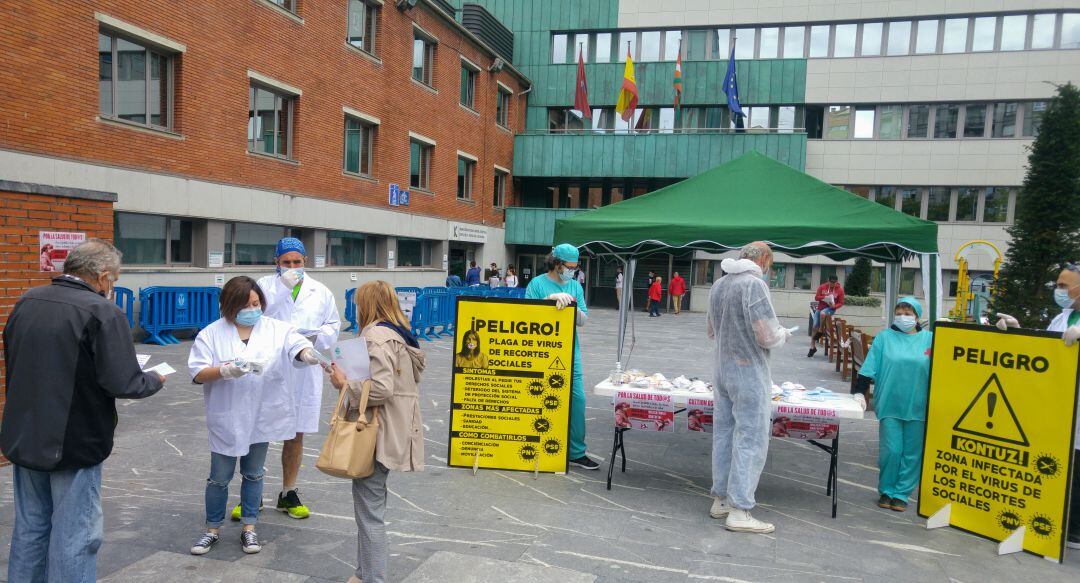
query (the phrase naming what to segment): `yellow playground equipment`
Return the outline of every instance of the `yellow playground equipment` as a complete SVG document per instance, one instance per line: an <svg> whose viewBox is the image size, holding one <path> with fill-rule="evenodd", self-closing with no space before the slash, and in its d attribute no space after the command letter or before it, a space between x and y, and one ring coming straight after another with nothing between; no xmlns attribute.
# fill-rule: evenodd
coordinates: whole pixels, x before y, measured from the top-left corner
<svg viewBox="0 0 1080 583"><path fill-rule="evenodd" d="M966 243L959 248L954 257L959 270L957 284L956 301L950 316L954 321L977 320L979 314L969 314L970 305L976 294L972 289L972 283L968 272L969 254L976 250L989 250L994 258L993 269L993 283L990 287L991 294L995 293L1000 267L1003 261L1003 256L999 249L992 243L984 240L974 240Z"/></svg>

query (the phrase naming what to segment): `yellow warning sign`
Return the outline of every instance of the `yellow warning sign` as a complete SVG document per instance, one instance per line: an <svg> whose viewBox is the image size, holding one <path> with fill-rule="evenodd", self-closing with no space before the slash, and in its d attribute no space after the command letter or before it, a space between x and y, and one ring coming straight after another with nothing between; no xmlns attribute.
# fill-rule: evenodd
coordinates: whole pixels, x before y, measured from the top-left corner
<svg viewBox="0 0 1080 583"><path fill-rule="evenodd" d="M496 298L458 297L455 327L448 462L449 466L552 472L566 472L568 459L569 412L571 401L571 370L562 363L572 363L576 309L557 310L553 301Z"/></svg>
<svg viewBox="0 0 1080 583"><path fill-rule="evenodd" d="M991 328L941 322L935 326L918 514L935 522L937 517L947 516L948 524L997 541L1022 539L1016 547L1060 562L1064 549L1077 397L1078 347L1066 347L1058 334L1023 330L1000 331Z"/></svg>

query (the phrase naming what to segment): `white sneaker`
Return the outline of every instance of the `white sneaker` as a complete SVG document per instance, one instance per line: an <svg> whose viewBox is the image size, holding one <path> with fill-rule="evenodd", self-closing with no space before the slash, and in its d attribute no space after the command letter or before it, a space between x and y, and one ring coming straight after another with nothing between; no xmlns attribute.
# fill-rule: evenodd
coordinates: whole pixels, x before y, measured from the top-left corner
<svg viewBox="0 0 1080 583"><path fill-rule="evenodd" d="M775 528L773 524L763 522L752 517L750 511L731 507L726 519L725 528L730 531L737 532L757 533L764 534L774 532Z"/></svg>
<svg viewBox="0 0 1080 583"><path fill-rule="evenodd" d="M709 513L712 518L718 519L727 517L732 507L727 502L726 497L722 497L714 496L714 500Z"/></svg>

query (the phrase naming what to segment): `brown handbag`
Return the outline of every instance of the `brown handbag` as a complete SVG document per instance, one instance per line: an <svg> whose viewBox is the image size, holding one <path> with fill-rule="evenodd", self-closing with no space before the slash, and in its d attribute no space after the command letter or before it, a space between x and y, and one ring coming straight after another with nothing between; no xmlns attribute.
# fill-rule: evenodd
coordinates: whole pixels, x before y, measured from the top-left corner
<svg viewBox="0 0 1080 583"><path fill-rule="evenodd" d="M366 478L375 472L375 460L376 440L379 424L377 413L378 407L372 407L369 412L367 405L371 384L371 380L363 380L359 407L360 415L355 423L346 420L345 400L348 388L343 388L331 420L329 430L316 463L317 469L331 476L348 479ZM370 421L364 418L370 413Z"/></svg>

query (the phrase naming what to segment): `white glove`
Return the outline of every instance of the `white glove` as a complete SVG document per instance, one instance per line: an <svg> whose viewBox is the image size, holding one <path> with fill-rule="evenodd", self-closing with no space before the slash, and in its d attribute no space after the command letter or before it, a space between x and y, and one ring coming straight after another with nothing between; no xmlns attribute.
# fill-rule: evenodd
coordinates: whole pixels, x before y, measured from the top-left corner
<svg viewBox="0 0 1080 583"><path fill-rule="evenodd" d="M1062 337L1064 341L1066 346L1072 346L1080 337L1080 325L1075 325L1066 329Z"/></svg>
<svg viewBox="0 0 1080 583"><path fill-rule="evenodd" d="M219 367L219 371L223 379L229 380L239 378L250 372L250 368L245 367L232 362L223 364Z"/></svg>
<svg viewBox="0 0 1080 583"><path fill-rule="evenodd" d="M560 292L549 295L544 299L556 301L556 307L560 310L570 305L576 301L574 297L567 293Z"/></svg>
<svg viewBox="0 0 1080 583"><path fill-rule="evenodd" d="M1002 313L998 313L995 315L999 318L996 324L997 328L1004 331L1008 328L1020 328L1020 324L1016 318L1010 315Z"/></svg>
<svg viewBox="0 0 1080 583"><path fill-rule="evenodd" d="M790 332L789 333L793 335L795 333L799 330L799 326L795 326L786 329Z"/></svg>
<svg viewBox="0 0 1080 583"><path fill-rule="evenodd" d="M852 396L857 403L862 409L865 412L867 408L867 403L864 395L860 393L856 393Z"/></svg>
<svg viewBox="0 0 1080 583"><path fill-rule="evenodd" d="M280 277L285 284L290 288L294 288L302 279L300 272L295 269L290 269L281 273Z"/></svg>
<svg viewBox="0 0 1080 583"><path fill-rule="evenodd" d="M315 354L312 348L304 348L298 355L300 361L306 364L311 365L319 365L320 361Z"/></svg>

